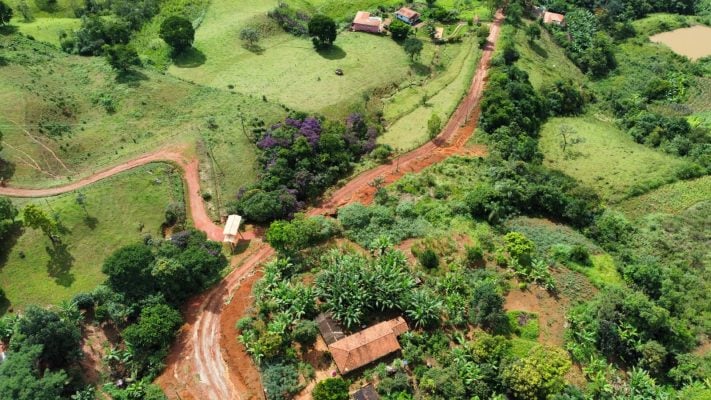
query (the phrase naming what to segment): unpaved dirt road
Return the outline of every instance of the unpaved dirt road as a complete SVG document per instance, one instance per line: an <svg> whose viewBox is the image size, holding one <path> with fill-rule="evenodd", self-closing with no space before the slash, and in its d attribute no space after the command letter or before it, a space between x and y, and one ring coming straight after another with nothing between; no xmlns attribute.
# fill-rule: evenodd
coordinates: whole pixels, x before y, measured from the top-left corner
<svg viewBox="0 0 711 400"><path fill-rule="evenodd" d="M233 271L215 287L190 301L184 311L186 322L167 360L167 367L156 383L162 386L169 398L184 400L243 400L263 397L258 372L243 347L235 342L234 322L246 314L251 303L248 290L260 275L254 269L274 255L274 251L251 233L245 236L253 242L245 254L235 260L236 265ZM339 207L357 201L369 204L375 190L370 184L377 178L382 178L384 184L390 184L406 173L419 171L455 154L484 155L484 148L464 148L475 129L478 116L478 108L483 92L488 69L499 34L503 16L499 11L491 28L489 43L483 53L468 93L436 139L383 165L360 174L332 194L321 207L310 210L308 215L329 214ZM187 159L183 148L158 150L65 186L45 189L26 189L0 186L0 195L15 197L44 197L70 192L117 174L153 162L167 161L180 166L184 171L190 211L195 227L206 232L211 240L221 241L223 237L221 228L210 219L201 198L197 158ZM223 352L222 340L233 342L224 344L230 351ZM229 321L222 321L223 314L230 315ZM228 328L233 329L228 333L222 331Z"/></svg>

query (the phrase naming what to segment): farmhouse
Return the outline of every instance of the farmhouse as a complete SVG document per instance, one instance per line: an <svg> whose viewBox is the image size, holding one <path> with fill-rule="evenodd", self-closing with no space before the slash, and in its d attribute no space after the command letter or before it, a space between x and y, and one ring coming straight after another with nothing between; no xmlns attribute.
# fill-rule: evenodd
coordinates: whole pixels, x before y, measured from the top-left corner
<svg viewBox="0 0 711 400"><path fill-rule="evenodd" d="M382 18L373 16L368 12L362 11L358 11L352 23L351 27L352 31L368 32L373 33L381 33L383 29L383 22Z"/></svg>
<svg viewBox="0 0 711 400"><path fill-rule="evenodd" d="M328 348L340 372L344 374L351 372L371 363L385 356L400 350L400 346L397 337L403 333L409 330L406 321L401 317L382 322L366 329L329 344Z"/></svg>
<svg viewBox="0 0 711 400"><path fill-rule="evenodd" d="M562 26L566 25L565 24L565 19L564 15L547 11L543 13L543 22L546 24L554 24Z"/></svg>
<svg viewBox="0 0 711 400"><path fill-rule="evenodd" d="M420 13L417 12L407 7L403 7L396 12L396 18L397 18L406 23L412 25L416 24L420 18Z"/></svg>

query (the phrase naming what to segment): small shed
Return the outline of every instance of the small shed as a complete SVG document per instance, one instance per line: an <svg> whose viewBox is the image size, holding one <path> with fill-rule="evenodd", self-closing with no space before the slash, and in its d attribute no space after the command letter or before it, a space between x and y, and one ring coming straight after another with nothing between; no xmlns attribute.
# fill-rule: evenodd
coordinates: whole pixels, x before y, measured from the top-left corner
<svg viewBox="0 0 711 400"><path fill-rule="evenodd" d="M436 26L434 35L433 37L434 41L438 42L442 42L444 38L444 28L442 27L437 27Z"/></svg>
<svg viewBox="0 0 711 400"><path fill-rule="evenodd" d="M355 400L378 400L379 396L377 392L372 384L368 384L357 391L353 394L352 399Z"/></svg>
<svg viewBox="0 0 711 400"><path fill-rule="evenodd" d="M227 220L223 231L224 237L223 242L228 244L235 245L239 240L240 235L239 230L241 223L242 217L238 215L229 215Z"/></svg>
<svg viewBox="0 0 711 400"><path fill-rule="evenodd" d="M336 321L332 317L331 313L321 313L316 317L315 321L318 325L319 330L326 344L329 345L342 339L347 336L343 333L343 327Z"/></svg>
<svg viewBox="0 0 711 400"><path fill-rule="evenodd" d="M562 14L545 11L543 15L543 22L546 24L554 24L562 26L566 25L565 24L565 16Z"/></svg>
<svg viewBox="0 0 711 400"><path fill-rule="evenodd" d="M396 17L402 21L408 24L413 25L417 23L420 20L421 14L407 7L403 7L396 12Z"/></svg>
<svg viewBox="0 0 711 400"><path fill-rule="evenodd" d="M397 337L409 329L406 322L402 317L382 322L339 340L328 345L328 348L339 371L343 374L349 373L401 349Z"/></svg>
<svg viewBox="0 0 711 400"><path fill-rule="evenodd" d="M373 16L368 12L362 11L358 11L352 23L351 27L352 31L356 31L374 33L381 33L383 30L383 22L382 18Z"/></svg>

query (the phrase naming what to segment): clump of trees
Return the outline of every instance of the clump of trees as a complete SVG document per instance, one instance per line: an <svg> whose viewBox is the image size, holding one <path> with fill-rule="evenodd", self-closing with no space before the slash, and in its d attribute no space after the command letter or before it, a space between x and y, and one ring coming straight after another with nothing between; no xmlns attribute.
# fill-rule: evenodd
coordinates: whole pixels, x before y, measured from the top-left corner
<svg viewBox="0 0 711 400"><path fill-rule="evenodd" d="M182 53L186 50L191 47L194 40L195 31L191 22L186 18L179 16L170 16L163 21L160 28L159 35L172 49L174 55Z"/></svg>
<svg viewBox="0 0 711 400"><path fill-rule="evenodd" d="M393 40L398 41L402 41L406 39L409 35L411 31L411 26L398 19L393 20L388 29L390 32Z"/></svg>
<svg viewBox="0 0 711 400"><path fill-rule="evenodd" d="M312 36L312 41L316 49L324 49L330 47L336 39L337 35L336 24L332 18L322 14L317 14L310 19L308 23L308 33L311 38Z"/></svg>
<svg viewBox="0 0 711 400"><path fill-rule="evenodd" d="M256 147L261 150L259 161L261 167L260 178L256 184L241 190L236 201L229 205L230 209L240 213L255 222L264 222L291 217L295 211L303 207L306 201L313 199L351 170L351 164L374 149L378 130L373 126L360 114L351 114L344 123L324 120L302 114L296 114L262 132L256 140Z"/></svg>

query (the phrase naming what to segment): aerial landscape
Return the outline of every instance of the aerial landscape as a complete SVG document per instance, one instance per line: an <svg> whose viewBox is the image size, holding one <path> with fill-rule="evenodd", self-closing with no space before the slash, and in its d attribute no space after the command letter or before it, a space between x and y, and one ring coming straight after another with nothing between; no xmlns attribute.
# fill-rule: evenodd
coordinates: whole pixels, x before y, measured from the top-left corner
<svg viewBox="0 0 711 400"><path fill-rule="evenodd" d="M711 400L711 0L0 0L0 400L416 400Z"/></svg>

